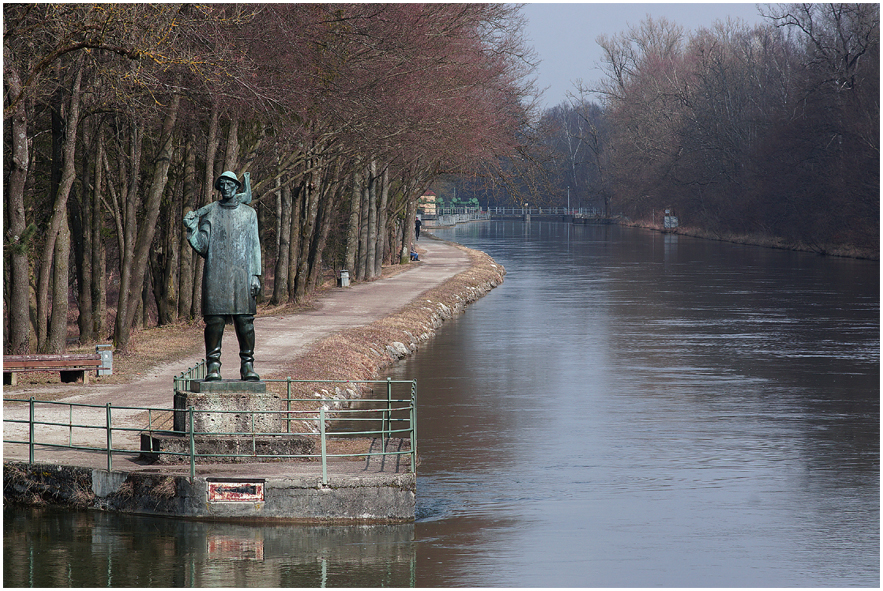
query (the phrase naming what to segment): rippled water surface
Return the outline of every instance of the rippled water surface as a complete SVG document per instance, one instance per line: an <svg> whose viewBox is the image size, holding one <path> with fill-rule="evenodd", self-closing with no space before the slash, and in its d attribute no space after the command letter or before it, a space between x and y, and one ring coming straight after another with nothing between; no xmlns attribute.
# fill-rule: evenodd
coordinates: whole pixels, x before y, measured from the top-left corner
<svg viewBox="0 0 883 591"><path fill-rule="evenodd" d="M421 551L445 557L418 571L418 583L489 585L714 586L877 585L879 581L879 279L877 264L713 242L619 228L497 222L463 226L437 234L488 252L509 271L504 284L475 305L394 375L418 379L421 419L420 448Z"/></svg>
<svg viewBox="0 0 883 591"><path fill-rule="evenodd" d="M344 528L240 526L63 512L4 511L4 585L292 586L878 586L880 581L879 394L879 265L875 263L712 242L623 228L539 222L481 222L435 232L439 236L486 251L508 270L504 284L476 303L394 371L394 378L418 379L418 522L405 526Z"/></svg>

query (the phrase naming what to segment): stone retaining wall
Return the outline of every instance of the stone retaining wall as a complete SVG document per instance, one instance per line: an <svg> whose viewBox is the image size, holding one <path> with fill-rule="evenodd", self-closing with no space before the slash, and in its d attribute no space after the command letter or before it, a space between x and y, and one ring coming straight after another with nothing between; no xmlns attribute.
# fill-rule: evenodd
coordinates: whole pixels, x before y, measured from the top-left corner
<svg viewBox="0 0 883 591"><path fill-rule="evenodd" d="M82 509L89 508L127 513L194 518L312 523L400 523L413 521L415 515L416 475L412 473L393 474L331 475L326 486L315 476L270 476L252 480L260 495L240 500L232 496L213 500L212 492L213 478L196 477L192 482L186 476L161 473L120 472L80 467L4 462L4 502L31 505L49 504ZM252 481L243 477L235 480L247 483Z"/></svg>

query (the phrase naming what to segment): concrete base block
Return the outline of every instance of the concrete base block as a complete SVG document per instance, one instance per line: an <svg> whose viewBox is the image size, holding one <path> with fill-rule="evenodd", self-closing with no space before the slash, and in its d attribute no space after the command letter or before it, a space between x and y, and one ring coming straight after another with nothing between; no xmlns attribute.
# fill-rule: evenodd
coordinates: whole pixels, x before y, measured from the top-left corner
<svg viewBox="0 0 883 591"><path fill-rule="evenodd" d="M265 392L265 382L252 382L226 381L210 382L192 381L191 386L192 392L176 392L174 396L174 414L173 429L177 432L190 432L188 408L194 407L193 428L195 433L218 433L257 434L283 433L287 431L284 418L279 412L285 410L284 402L279 396ZM251 385L243 391L243 384Z"/></svg>

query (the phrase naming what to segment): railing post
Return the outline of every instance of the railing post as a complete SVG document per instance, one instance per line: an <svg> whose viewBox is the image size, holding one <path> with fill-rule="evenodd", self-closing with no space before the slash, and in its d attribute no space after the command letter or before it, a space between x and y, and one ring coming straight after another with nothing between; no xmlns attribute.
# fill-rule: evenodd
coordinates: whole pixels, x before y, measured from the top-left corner
<svg viewBox="0 0 883 591"><path fill-rule="evenodd" d="M291 434L291 382L292 378L288 375L287 380L286 413L286 432Z"/></svg>
<svg viewBox="0 0 883 591"><path fill-rule="evenodd" d="M35 419L35 399L32 395L29 402L29 464L34 464L34 450L35 448L34 443L35 427L34 423Z"/></svg>
<svg viewBox="0 0 883 591"><path fill-rule="evenodd" d="M320 413L319 417L320 421L321 457L322 469L322 482L323 486L328 484L327 471L327 455L325 425L325 409L324 405L320 407Z"/></svg>
<svg viewBox="0 0 883 591"><path fill-rule="evenodd" d="M386 450L386 445L391 437L391 411L392 405L391 378L387 377L387 404L385 416L386 418L386 429L384 432L384 453Z"/></svg>
<svg viewBox="0 0 883 591"><path fill-rule="evenodd" d="M112 426L111 403L107 402L106 407L107 440L107 468L108 472L112 472Z"/></svg>
<svg viewBox="0 0 883 591"><path fill-rule="evenodd" d="M190 479L192 484L195 478L195 448L194 425L194 406L188 406L189 426L190 459Z"/></svg>
<svg viewBox="0 0 883 591"><path fill-rule="evenodd" d="M410 420L411 450L411 471L416 473L417 459L417 436L416 413L416 381L411 381Z"/></svg>

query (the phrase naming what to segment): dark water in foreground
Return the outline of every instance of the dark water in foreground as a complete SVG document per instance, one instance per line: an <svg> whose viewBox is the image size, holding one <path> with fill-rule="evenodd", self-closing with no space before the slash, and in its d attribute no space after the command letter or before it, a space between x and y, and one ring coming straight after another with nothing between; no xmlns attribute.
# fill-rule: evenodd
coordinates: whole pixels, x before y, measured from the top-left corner
<svg viewBox="0 0 883 591"><path fill-rule="evenodd" d="M466 225L435 233L489 253L509 270L504 284L475 304L394 372L394 378L417 378L419 443L418 522L404 527L258 527L82 513L4 510L4 586L13 586L615 586L878 586L880 570L879 264L711 242L614 227L583 227L549 223L491 222Z"/></svg>

